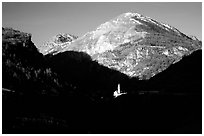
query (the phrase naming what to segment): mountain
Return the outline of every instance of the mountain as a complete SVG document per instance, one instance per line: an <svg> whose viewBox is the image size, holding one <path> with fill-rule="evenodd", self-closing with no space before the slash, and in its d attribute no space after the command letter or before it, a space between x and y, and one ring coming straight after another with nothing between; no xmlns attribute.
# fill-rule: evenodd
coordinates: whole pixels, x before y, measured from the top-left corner
<svg viewBox="0 0 204 136"><path fill-rule="evenodd" d="M188 55L197 50L201 49L201 42L195 38L191 38L187 36L175 28L169 25L162 23L150 18L151 17L146 17L137 13L124 13L113 19L101 25L94 31L86 33L85 35L71 42L65 43L63 44L63 48L61 48L61 44L56 45L53 53L53 48L43 53L44 54L55 54L66 51L71 51L84 52L91 56L92 60L96 61L100 64L109 68L117 70L131 77L136 77L140 79L140 80L149 79L155 75L167 69L170 65L180 61L183 57Z"/></svg>

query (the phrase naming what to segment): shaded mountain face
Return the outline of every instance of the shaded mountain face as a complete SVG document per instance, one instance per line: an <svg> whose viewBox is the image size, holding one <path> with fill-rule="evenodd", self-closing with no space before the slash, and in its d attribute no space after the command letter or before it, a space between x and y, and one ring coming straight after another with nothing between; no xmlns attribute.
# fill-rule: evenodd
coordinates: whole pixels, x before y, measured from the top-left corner
<svg viewBox="0 0 204 136"><path fill-rule="evenodd" d="M146 17L137 13L125 13L101 25L94 31L86 33L85 35L76 39L71 42L64 43L62 48L61 44L56 44L53 52L53 47L43 52L43 54L55 54L66 51L71 51L84 52L91 56L92 60L94 60L106 67L117 70L131 77L136 77L141 80L150 78L168 68L172 64L176 63L182 59L182 57L186 56L197 50L201 49L201 42L194 37L190 38L175 28L166 24L157 21L148 17Z"/></svg>
<svg viewBox="0 0 204 136"><path fill-rule="evenodd" d="M31 40L31 34L22 32L9 28L3 28L2 31L2 85L4 92L13 92L22 94L49 95L54 95L59 94L60 90L62 90L62 84L59 80L59 78L56 73L52 71L50 67L48 67L45 59L43 55L38 50L34 44Z"/></svg>

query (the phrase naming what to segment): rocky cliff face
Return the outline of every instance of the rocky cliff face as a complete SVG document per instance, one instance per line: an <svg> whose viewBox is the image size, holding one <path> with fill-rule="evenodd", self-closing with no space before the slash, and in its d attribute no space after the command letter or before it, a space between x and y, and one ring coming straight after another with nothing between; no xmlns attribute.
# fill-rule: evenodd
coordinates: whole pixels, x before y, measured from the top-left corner
<svg viewBox="0 0 204 136"><path fill-rule="evenodd" d="M157 21L148 17L146 17L137 13L124 13L113 19L101 25L94 31L86 33L85 35L74 40L72 42L64 43L62 48L61 44L56 44L53 53L53 47L42 53L47 54L55 54L66 51L71 51L84 52L91 56L92 60L94 60L103 65L109 68L117 70L131 77L136 77L141 80L148 79L168 68L170 65L180 61L183 57L188 55L197 50L201 49L201 42L195 38L191 38L187 36L175 28L171 26Z"/></svg>

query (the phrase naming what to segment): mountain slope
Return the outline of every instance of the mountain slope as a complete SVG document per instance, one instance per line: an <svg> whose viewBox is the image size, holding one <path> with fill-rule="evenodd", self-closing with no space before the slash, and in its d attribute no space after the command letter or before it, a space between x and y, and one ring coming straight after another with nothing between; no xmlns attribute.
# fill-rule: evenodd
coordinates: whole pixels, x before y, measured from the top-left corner
<svg viewBox="0 0 204 136"><path fill-rule="evenodd" d="M71 51L84 52L91 56L92 60L94 60L103 65L109 68L117 70L131 77L137 77L142 80L145 79L149 79L155 75L161 72L167 68L171 65L181 60L183 56L186 56L197 50L201 49L201 42L194 38L190 38L175 28L166 24L157 21L148 17L146 17L137 13L124 13L113 19L99 26L95 31L89 32L68 44L64 44L62 48L55 50L54 54L66 51ZM48 55L49 51L43 53Z"/></svg>

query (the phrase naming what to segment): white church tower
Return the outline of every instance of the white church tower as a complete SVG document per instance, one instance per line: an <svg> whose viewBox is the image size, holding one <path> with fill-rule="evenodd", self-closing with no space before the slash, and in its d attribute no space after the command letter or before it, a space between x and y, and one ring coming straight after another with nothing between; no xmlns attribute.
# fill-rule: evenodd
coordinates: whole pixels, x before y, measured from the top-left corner
<svg viewBox="0 0 204 136"><path fill-rule="evenodd" d="M115 96L113 97L117 97L123 94L127 94L126 93L122 93L120 89L120 85L119 83L116 91L115 91L113 95Z"/></svg>

